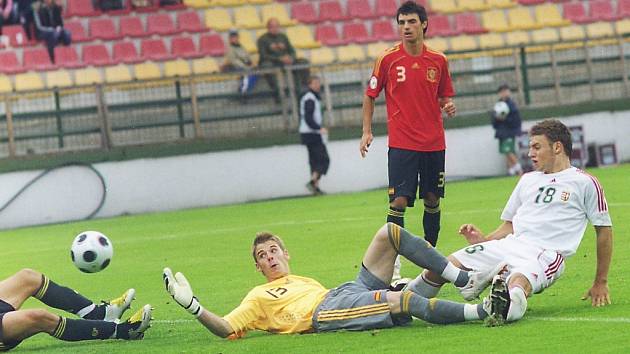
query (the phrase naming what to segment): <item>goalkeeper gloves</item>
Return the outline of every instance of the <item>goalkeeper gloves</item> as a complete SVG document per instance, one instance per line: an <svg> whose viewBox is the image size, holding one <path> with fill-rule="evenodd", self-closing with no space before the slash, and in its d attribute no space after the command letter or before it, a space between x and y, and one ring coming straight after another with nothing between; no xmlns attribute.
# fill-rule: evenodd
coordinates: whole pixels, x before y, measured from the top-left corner
<svg viewBox="0 0 630 354"><path fill-rule="evenodd" d="M165 285L167 291L177 303L193 315L198 318L203 311L203 309L198 300L193 294L190 284L182 273L178 272L174 275L169 267L163 269L163 278Z"/></svg>

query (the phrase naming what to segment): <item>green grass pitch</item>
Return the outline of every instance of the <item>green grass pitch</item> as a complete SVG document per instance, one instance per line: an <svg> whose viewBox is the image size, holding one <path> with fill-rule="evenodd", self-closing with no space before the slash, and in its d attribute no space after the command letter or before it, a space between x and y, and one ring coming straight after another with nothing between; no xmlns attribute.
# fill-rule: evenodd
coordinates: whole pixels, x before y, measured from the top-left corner
<svg viewBox="0 0 630 354"><path fill-rule="evenodd" d="M552 287L530 299L526 317L515 324L488 329L480 322L443 326L416 321L409 327L375 331L296 335L273 335L251 331L243 340L229 341L215 337L172 301L162 287L161 270L165 265L186 274L202 304L222 316L236 306L252 286L263 282L263 277L255 271L249 246L256 231L268 230L283 236L292 257L292 273L313 277L329 288L355 277L363 254L374 233L384 222L387 204L385 190L309 198L296 198L157 214L130 216L0 232L1 257L0 278L6 277L23 267L30 267L43 272L59 283L72 287L95 301L116 297L129 287L138 289L134 310L146 303L153 304L155 321L144 340L135 342L107 341L68 343L40 334L22 343L14 352L63 353L127 353L131 352L194 353L325 353L340 352L357 353L416 352L429 353L548 352L617 353L630 349L630 278L625 270L630 269L630 243L625 241L630 232L630 191L628 187L630 165L591 170L604 186L614 224L615 246L609 281L613 305L595 309L579 298L591 285L595 271L595 233L590 225L576 256L568 260L564 276ZM450 183L447 187L447 197L442 204L443 213L439 249L446 254L464 246L466 241L455 232L461 223L474 222L486 232L498 225L500 213L517 179L512 177ZM69 248L74 236L82 230L98 230L108 235L114 244L115 255L109 268L98 274L82 274L70 262ZM420 211L418 207L407 210L406 224L414 233L421 233ZM450 286L445 286L439 297L460 301L458 293ZM403 275L410 277L417 275L418 269L407 261L403 266ZM30 299L25 307L43 307L38 301Z"/></svg>

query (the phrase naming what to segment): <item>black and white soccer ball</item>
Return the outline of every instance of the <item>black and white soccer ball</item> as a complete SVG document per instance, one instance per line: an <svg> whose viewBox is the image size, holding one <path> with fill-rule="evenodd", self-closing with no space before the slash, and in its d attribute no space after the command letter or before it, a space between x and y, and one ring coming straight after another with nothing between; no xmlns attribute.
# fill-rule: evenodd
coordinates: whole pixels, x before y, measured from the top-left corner
<svg viewBox="0 0 630 354"><path fill-rule="evenodd" d="M95 273L104 269L110 264L113 254L113 247L111 241L102 233L95 231L86 231L78 234L73 241L70 252L72 261L77 268L83 272L88 273Z"/></svg>
<svg viewBox="0 0 630 354"><path fill-rule="evenodd" d="M510 112L510 109L507 103L503 101L498 101L494 106L494 112L496 119L500 120L504 120Z"/></svg>

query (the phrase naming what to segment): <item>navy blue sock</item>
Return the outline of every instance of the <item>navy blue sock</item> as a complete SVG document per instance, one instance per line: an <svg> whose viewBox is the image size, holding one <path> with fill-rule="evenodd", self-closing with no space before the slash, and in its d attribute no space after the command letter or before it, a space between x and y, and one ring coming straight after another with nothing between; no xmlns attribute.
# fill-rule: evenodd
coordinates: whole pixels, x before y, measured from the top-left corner
<svg viewBox="0 0 630 354"><path fill-rule="evenodd" d="M404 227L404 217L405 209L400 209L390 206L387 215L387 222L391 222L402 227Z"/></svg>

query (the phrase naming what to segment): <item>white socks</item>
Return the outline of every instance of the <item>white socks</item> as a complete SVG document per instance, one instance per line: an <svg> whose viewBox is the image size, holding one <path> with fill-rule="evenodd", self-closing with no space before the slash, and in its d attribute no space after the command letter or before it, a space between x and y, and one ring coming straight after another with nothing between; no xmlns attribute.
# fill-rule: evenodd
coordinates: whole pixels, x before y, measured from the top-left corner
<svg viewBox="0 0 630 354"><path fill-rule="evenodd" d="M517 286L509 289L510 297L510 305L507 316L506 321L509 322L516 321L522 318L527 308L527 301L525 293L523 289Z"/></svg>

